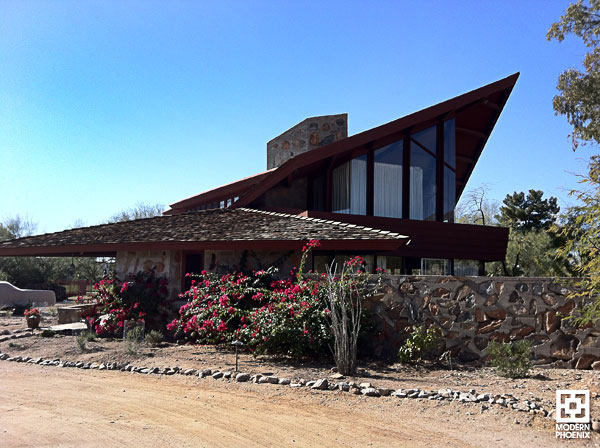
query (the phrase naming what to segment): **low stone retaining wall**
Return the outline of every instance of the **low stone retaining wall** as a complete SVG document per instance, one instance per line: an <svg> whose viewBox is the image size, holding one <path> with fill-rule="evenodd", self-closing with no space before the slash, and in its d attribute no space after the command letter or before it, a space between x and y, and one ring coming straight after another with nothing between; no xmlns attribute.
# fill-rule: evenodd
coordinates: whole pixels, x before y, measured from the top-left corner
<svg viewBox="0 0 600 448"><path fill-rule="evenodd" d="M91 310L94 306L94 304L82 304L65 306L57 308L58 316L58 324L64 324L78 322L81 320L81 316L83 312Z"/></svg>
<svg viewBox="0 0 600 448"><path fill-rule="evenodd" d="M576 328L562 317L569 316L580 303L567 297L570 292L569 279L486 277L414 276L387 276L385 280L384 293L369 299L364 307L372 312L377 332L371 343L374 356L389 358L394 357L406 337L406 327L415 323L434 324L442 329L445 345L442 349L449 350L462 361L472 361L486 358L485 349L491 341L509 341L525 339L532 343L535 364L548 364L556 367L586 369L592 367L600 370L600 327Z"/></svg>

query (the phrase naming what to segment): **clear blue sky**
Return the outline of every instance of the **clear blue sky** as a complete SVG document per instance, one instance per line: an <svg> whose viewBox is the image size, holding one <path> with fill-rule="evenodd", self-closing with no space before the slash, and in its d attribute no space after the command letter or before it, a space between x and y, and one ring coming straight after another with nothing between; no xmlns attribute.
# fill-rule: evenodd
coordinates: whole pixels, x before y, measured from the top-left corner
<svg viewBox="0 0 600 448"><path fill-rule="evenodd" d="M520 78L466 188L489 184L492 198L501 200L507 193L535 188L558 197L562 206L569 202L565 189L576 186L576 178L567 171L581 172L592 149L571 152L567 119L555 116L551 104L558 74L568 67L580 65L585 49L574 37L562 43L545 41L546 30L563 13L568 1L392 1L388 2L266 1L163 2L141 1L14 1L0 0L0 220L20 213L39 223L38 231L55 231L70 227L79 219L89 226L139 202L167 204L265 169L267 141L308 116L348 112L350 134L366 130L520 71Z"/></svg>

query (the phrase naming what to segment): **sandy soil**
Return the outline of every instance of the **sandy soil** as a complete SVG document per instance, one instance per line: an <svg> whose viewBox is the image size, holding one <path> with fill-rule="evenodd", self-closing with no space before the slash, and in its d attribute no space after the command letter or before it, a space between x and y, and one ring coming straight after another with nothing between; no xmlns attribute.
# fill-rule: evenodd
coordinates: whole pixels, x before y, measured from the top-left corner
<svg viewBox="0 0 600 448"><path fill-rule="evenodd" d="M471 408L472 416L466 416L468 406L449 403L385 398L374 399L342 393L293 390L286 386L230 383L182 376L163 377L107 371L85 371L16 363L0 362L0 447L55 447L130 446L157 445L162 447L299 446L451 447L468 446L544 447L565 446L566 442L556 441L551 429L539 429L514 424L512 415L479 414L475 405Z"/></svg>

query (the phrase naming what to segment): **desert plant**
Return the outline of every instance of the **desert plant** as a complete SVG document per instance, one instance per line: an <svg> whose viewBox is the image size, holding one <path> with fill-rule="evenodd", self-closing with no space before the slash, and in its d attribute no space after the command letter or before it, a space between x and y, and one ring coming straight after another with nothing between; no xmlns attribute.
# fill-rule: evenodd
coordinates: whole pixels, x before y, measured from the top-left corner
<svg viewBox="0 0 600 448"><path fill-rule="evenodd" d="M128 354L134 356L138 354L140 343L144 338L144 330L143 326L139 325L135 325L130 328L126 331L124 339L126 351Z"/></svg>
<svg viewBox="0 0 600 448"><path fill-rule="evenodd" d="M85 352L87 349L86 344L87 340L84 334L81 335L77 336L76 340L78 347L81 352Z"/></svg>
<svg viewBox="0 0 600 448"><path fill-rule="evenodd" d="M54 337L57 334L53 331L48 329L44 329L40 334L41 337L50 338Z"/></svg>
<svg viewBox="0 0 600 448"><path fill-rule="evenodd" d="M162 343L164 339L164 335L159 331L155 330L151 330L145 337L145 341L148 345L153 346L157 346Z"/></svg>
<svg viewBox="0 0 600 448"><path fill-rule="evenodd" d="M497 368L498 373L502 376L510 378L521 378L527 375L532 366L530 357L532 344L528 341L522 340L517 342L501 343L494 341L488 346L487 351L491 358L491 364Z"/></svg>
<svg viewBox="0 0 600 448"><path fill-rule="evenodd" d="M354 257L342 265L341 274L336 275L337 267L335 263L328 267L324 286L326 303L328 307L326 313L329 318L329 325L334 338L333 353L338 372L344 375L351 375L356 372L357 344L361 328L362 304L364 298L377 292L381 286L381 276L378 276L378 281L374 284L370 275L363 272L364 260L360 257Z"/></svg>
<svg viewBox="0 0 600 448"><path fill-rule="evenodd" d="M411 330L408 337L401 348L399 349L398 356L399 361L405 363L415 363L419 362L437 346L440 338L440 334L438 329L434 327L425 328L424 326L414 326Z"/></svg>

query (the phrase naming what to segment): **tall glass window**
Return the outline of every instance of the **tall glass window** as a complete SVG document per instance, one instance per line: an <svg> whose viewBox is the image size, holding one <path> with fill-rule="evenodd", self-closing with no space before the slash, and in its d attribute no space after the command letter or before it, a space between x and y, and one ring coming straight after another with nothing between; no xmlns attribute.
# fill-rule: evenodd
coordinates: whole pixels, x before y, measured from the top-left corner
<svg viewBox="0 0 600 448"><path fill-rule="evenodd" d="M367 164L367 156L364 155L343 164L336 168L332 172L332 211L338 213L355 214L366 215L366 192Z"/></svg>
<svg viewBox="0 0 600 448"><path fill-rule="evenodd" d="M444 122L444 161L452 168L456 168L456 154L455 131L455 120L454 118Z"/></svg>
<svg viewBox="0 0 600 448"><path fill-rule="evenodd" d="M444 201L443 220L449 222L454 222L454 210L456 202L456 175L455 171L456 167L456 153L455 122L454 118L444 122Z"/></svg>
<svg viewBox="0 0 600 448"><path fill-rule="evenodd" d="M436 217L436 133L436 127L432 127L411 136L410 155L411 164L410 171L410 219L434 221Z"/></svg>
<svg viewBox="0 0 600 448"><path fill-rule="evenodd" d="M401 140L374 151L374 202L373 204L375 216L398 218L402 218L402 183L403 161L403 141Z"/></svg>
<svg viewBox="0 0 600 448"><path fill-rule="evenodd" d="M443 217L444 221L450 222L454 222L454 211L456 199L456 176L455 172L446 166L444 168L444 210Z"/></svg>

